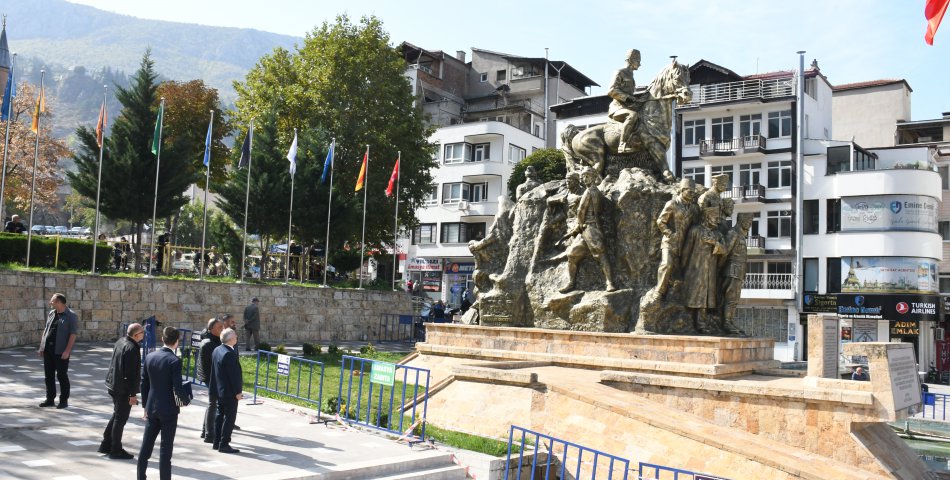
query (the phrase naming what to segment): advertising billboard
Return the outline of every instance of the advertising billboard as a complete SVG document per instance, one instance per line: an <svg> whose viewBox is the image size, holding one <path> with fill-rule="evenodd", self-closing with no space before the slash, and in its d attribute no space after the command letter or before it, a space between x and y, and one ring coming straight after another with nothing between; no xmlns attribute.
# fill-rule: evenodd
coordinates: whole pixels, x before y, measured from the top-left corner
<svg viewBox="0 0 950 480"><path fill-rule="evenodd" d="M939 284L937 271L937 261L933 259L910 257L841 257L841 293L897 293L930 294L939 292Z"/></svg>
<svg viewBox="0 0 950 480"><path fill-rule="evenodd" d="M935 198L917 195L880 195L874 196L842 197L841 202L841 231L912 231L937 232L937 216L938 202Z"/></svg>
<svg viewBox="0 0 950 480"><path fill-rule="evenodd" d="M844 318L878 320L885 319L894 322L906 322L935 321L939 319L940 296L934 295L860 295L838 294L838 315Z"/></svg>

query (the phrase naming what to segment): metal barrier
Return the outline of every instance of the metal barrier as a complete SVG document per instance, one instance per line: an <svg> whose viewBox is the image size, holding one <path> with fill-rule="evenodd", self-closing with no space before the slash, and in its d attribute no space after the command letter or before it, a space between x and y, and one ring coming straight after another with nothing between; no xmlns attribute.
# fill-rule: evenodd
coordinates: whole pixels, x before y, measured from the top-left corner
<svg viewBox="0 0 950 480"><path fill-rule="evenodd" d="M290 397L310 403L318 413L316 418L320 419L325 368L322 362L284 355L258 349L255 375L253 403L257 403L258 390L269 392ZM317 398L313 397L314 384L316 380ZM263 384L261 374L262 358L265 368L263 374ZM314 374L319 368L319 376L315 381ZM296 383L294 386L291 379L296 375ZM286 377L282 389L281 377ZM271 368L272 362L276 365ZM274 375L270 375L273 369Z"/></svg>
<svg viewBox="0 0 950 480"><path fill-rule="evenodd" d="M522 474L525 463L525 447L530 445L530 440L535 447L531 455L530 480L555 478L560 479L570 478L579 480L583 478L614 480L627 480L630 467L629 460L524 428L512 425L509 434L508 449L506 458L504 479L508 480L512 467L512 446L515 442L515 433L520 432L517 467L515 480L525 478ZM539 466L538 453L542 445L548 453ZM562 458L555 458L558 450ZM602 472L598 476L598 469Z"/></svg>
<svg viewBox="0 0 950 480"><path fill-rule="evenodd" d="M638 469L638 480L727 480L725 478L685 470L640 462Z"/></svg>
<svg viewBox="0 0 950 480"><path fill-rule="evenodd" d="M922 406L922 411L915 416L922 418L940 420L944 421L948 420L947 413L948 400L950 400L950 395L927 392L921 392Z"/></svg>
<svg viewBox="0 0 950 480"><path fill-rule="evenodd" d="M428 396L430 381L430 370L351 356L343 356L341 360L341 368L337 406L337 412L341 420L389 432L394 434L417 439L409 444L424 441L425 437ZM417 426L421 426L420 432L417 436L414 432ZM397 396L401 399L398 405L394 402ZM409 424L406 423L406 414L409 414ZM346 386L346 394L344 398L344 382ZM393 417L398 415L398 421ZM364 384L368 385L364 391ZM421 401L421 413L419 407Z"/></svg>
<svg viewBox="0 0 950 480"><path fill-rule="evenodd" d="M382 313L380 316L378 341L382 342L386 341L411 342L415 340L413 333L413 316L409 314L394 314Z"/></svg>

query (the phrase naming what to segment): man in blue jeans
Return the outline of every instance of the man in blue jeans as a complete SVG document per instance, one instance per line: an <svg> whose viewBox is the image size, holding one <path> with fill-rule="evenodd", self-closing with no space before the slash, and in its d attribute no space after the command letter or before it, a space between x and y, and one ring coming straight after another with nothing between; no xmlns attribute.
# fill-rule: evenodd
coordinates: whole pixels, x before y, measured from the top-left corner
<svg viewBox="0 0 950 480"><path fill-rule="evenodd" d="M162 336L164 347L145 357L142 386L142 396L147 421L137 464L137 480L145 480L148 461L152 453L156 439L161 434L159 466L161 480L171 480L171 460L180 409L175 397L183 399L187 398L181 382L181 359L174 353L179 343L180 332L173 327L165 327Z"/></svg>
<svg viewBox="0 0 950 480"><path fill-rule="evenodd" d="M70 382L67 374L70 356L78 335L78 316L66 306L67 299L63 293L54 293L49 303L52 309L48 314L44 330L37 353L43 360L44 366L46 393L46 400L38 406L43 407L53 407L56 394L56 380L60 385L60 401L56 408L62 409L67 407L70 393Z"/></svg>

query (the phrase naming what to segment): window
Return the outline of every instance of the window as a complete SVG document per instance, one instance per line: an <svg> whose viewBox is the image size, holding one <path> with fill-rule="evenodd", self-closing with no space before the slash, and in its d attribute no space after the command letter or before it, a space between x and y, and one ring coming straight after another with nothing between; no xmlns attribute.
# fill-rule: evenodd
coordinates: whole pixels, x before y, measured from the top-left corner
<svg viewBox="0 0 950 480"><path fill-rule="evenodd" d="M438 184L433 184L430 189L427 196L426 196L424 201L424 205L429 206L433 206L438 204Z"/></svg>
<svg viewBox="0 0 950 480"><path fill-rule="evenodd" d="M944 165L938 166L938 172L941 178L942 188L944 190L950 190L950 166Z"/></svg>
<svg viewBox="0 0 950 480"><path fill-rule="evenodd" d="M705 185L705 167L697 167L695 168L683 168L683 177L692 179L697 185Z"/></svg>
<svg viewBox="0 0 950 480"><path fill-rule="evenodd" d="M514 163L518 163L526 158L526 150L513 144L509 144L509 162Z"/></svg>
<svg viewBox="0 0 950 480"><path fill-rule="evenodd" d="M478 162L490 160L490 144L486 143L476 144L473 147L473 156L472 161Z"/></svg>
<svg viewBox="0 0 950 480"><path fill-rule="evenodd" d="M733 117L722 117L720 118L713 118L711 122L712 131L711 131L713 140L717 142L724 141L729 141L733 139Z"/></svg>
<svg viewBox="0 0 950 480"><path fill-rule="evenodd" d="M747 274L761 274L765 273L764 266L764 262L758 261L751 261L747 263Z"/></svg>
<svg viewBox="0 0 950 480"><path fill-rule="evenodd" d="M791 160L787 160L783 161L768 162L767 177L768 188L786 188L791 186Z"/></svg>
<svg viewBox="0 0 950 480"><path fill-rule="evenodd" d="M826 293L840 293L841 289L841 258L834 257L836 258L827 258L826 262Z"/></svg>
<svg viewBox="0 0 950 480"><path fill-rule="evenodd" d="M421 224L414 229L412 239L412 244L417 245L434 244L436 241L436 233L437 225L433 223L434 224Z"/></svg>
<svg viewBox="0 0 950 480"><path fill-rule="evenodd" d="M444 145L444 155L443 164L450 164L459 163L467 161L471 161L472 153L472 147L470 144L462 143L454 143Z"/></svg>
<svg viewBox="0 0 950 480"><path fill-rule="evenodd" d="M841 200L836 198L837 199L828 199L826 203L826 233L833 233L841 230Z"/></svg>
<svg viewBox="0 0 950 480"><path fill-rule="evenodd" d="M485 238L486 227L486 223L443 223L441 227L441 234L440 239L441 243L466 243L471 240L479 240Z"/></svg>
<svg viewBox="0 0 950 480"><path fill-rule="evenodd" d="M457 203L463 200L467 200L469 197L469 193L470 185L466 183L445 183L443 187L442 204L448 204Z"/></svg>
<svg viewBox="0 0 950 480"><path fill-rule="evenodd" d="M767 238L774 238L791 237L791 212L787 210L782 210L780 211L769 211L767 214Z"/></svg>
<svg viewBox="0 0 950 480"><path fill-rule="evenodd" d="M791 135L791 110L785 110L777 112L768 112L768 138L787 137Z"/></svg>
<svg viewBox="0 0 950 480"><path fill-rule="evenodd" d="M488 74L486 73L480 73L480 82L483 83L487 82L488 80Z"/></svg>
<svg viewBox="0 0 950 480"><path fill-rule="evenodd" d="M760 230L761 212L754 212L753 217L752 224L749 231L749 236L761 236Z"/></svg>
<svg viewBox="0 0 950 480"><path fill-rule="evenodd" d="M791 262L769 262L767 266L767 273L772 274L792 274L792 267Z"/></svg>
<svg viewBox="0 0 950 480"><path fill-rule="evenodd" d="M950 276L940 276L939 281L939 289L941 293L950 293Z"/></svg>
<svg viewBox="0 0 950 480"><path fill-rule="evenodd" d="M734 169L732 165L727 165L725 166L712 166L710 174L711 178L719 175L724 174L728 175L729 179L728 185L730 189L733 185L734 175L733 173Z"/></svg>
<svg viewBox="0 0 950 480"><path fill-rule="evenodd" d="M784 343L788 342L788 329L789 325L787 310L778 308L737 308L734 321L737 327L750 336L758 338L767 338L772 339L777 343Z"/></svg>
<svg viewBox="0 0 950 480"><path fill-rule="evenodd" d="M760 177L761 163L755 163L753 164L743 164L739 165L739 185L744 186L749 186L760 185Z"/></svg>
<svg viewBox="0 0 950 480"><path fill-rule="evenodd" d="M938 221L938 231L944 241L950 241L950 221Z"/></svg>
<svg viewBox="0 0 950 480"><path fill-rule="evenodd" d="M805 93L814 99L817 99L817 80L816 76L811 78L806 78L804 88Z"/></svg>
<svg viewBox="0 0 950 480"><path fill-rule="evenodd" d="M485 238L486 230L486 223L466 223L467 229L467 241L476 240L481 240Z"/></svg>
<svg viewBox="0 0 950 480"><path fill-rule="evenodd" d="M744 115L740 116L740 136L744 138L751 135L761 135L761 126L762 114L753 114L751 115Z"/></svg>
<svg viewBox="0 0 950 480"><path fill-rule="evenodd" d="M818 293L819 274L818 270L819 266L819 258L804 258L804 278L803 291L809 293Z"/></svg>
<svg viewBox="0 0 950 480"><path fill-rule="evenodd" d="M533 131L533 135L537 137L541 137L541 124L539 123L535 123L534 126Z"/></svg>
<svg viewBox="0 0 950 480"><path fill-rule="evenodd" d="M470 202L482 202L487 201L488 197L488 182L483 182L485 183L472 184L470 188L471 196L469 199Z"/></svg>
<svg viewBox="0 0 950 480"><path fill-rule="evenodd" d="M507 78L507 71L503 69L496 71L496 81L498 82L502 82L506 80Z"/></svg>
<svg viewBox="0 0 950 480"><path fill-rule="evenodd" d="M803 200L803 213L802 217L803 221L803 234L819 234L819 200L815 199L811 200Z"/></svg>
<svg viewBox="0 0 950 480"><path fill-rule="evenodd" d="M705 122L704 118L699 120L692 120L684 121L684 145L698 145L705 137Z"/></svg>
<svg viewBox="0 0 950 480"><path fill-rule="evenodd" d="M851 167L850 163L851 151L851 145L842 145L842 146L827 147L827 163L826 174L829 175L844 171L850 171Z"/></svg>

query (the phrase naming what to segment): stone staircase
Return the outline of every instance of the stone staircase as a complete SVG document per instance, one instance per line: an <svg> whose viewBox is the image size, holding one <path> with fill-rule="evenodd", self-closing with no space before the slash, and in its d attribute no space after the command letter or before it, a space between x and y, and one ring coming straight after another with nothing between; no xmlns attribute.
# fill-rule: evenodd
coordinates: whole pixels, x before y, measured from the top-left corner
<svg viewBox="0 0 950 480"><path fill-rule="evenodd" d="M432 451L421 455L417 453L403 458L387 458L353 464L341 465L341 470L326 473L313 477L321 480L463 480L467 478L464 468L454 463L451 453Z"/></svg>

